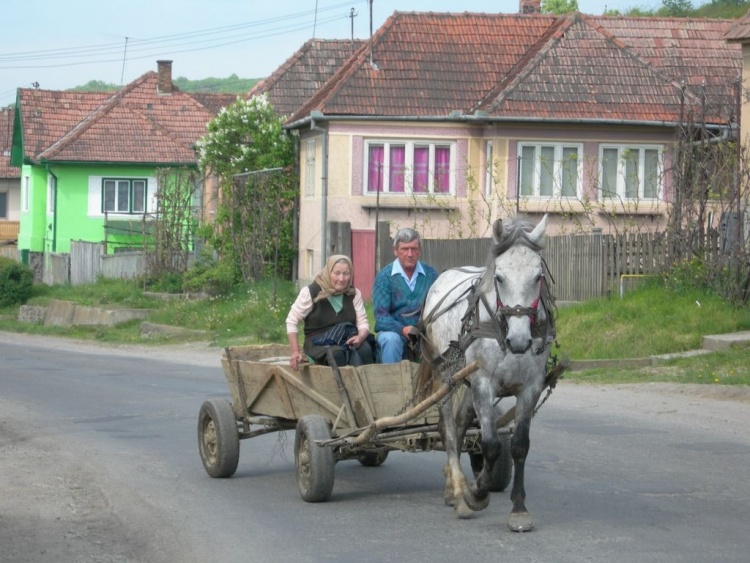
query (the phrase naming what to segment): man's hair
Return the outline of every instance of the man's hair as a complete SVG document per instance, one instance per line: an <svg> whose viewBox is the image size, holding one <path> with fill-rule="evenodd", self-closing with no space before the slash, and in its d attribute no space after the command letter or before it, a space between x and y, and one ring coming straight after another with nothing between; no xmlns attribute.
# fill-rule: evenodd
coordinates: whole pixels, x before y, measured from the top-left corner
<svg viewBox="0 0 750 563"><path fill-rule="evenodd" d="M394 237L393 244L393 248L397 249L399 243L409 243L415 240L419 241L419 246L421 249L421 241L419 233L413 229L409 228L403 228L398 231Z"/></svg>

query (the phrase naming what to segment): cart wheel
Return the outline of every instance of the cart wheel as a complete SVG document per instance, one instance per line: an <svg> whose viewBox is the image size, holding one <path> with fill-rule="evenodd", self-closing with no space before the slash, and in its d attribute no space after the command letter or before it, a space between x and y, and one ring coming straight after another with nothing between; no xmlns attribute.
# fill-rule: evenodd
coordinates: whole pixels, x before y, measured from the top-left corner
<svg viewBox="0 0 750 563"><path fill-rule="evenodd" d="M382 465L386 460L388 456L388 450L377 450L379 451L367 452L363 453L357 456L358 461L364 466L369 467L376 467Z"/></svg>
<svg viewBox="0 0 750 563"><path fill-rule="evenodd" d="M205 470L212 478L224 478L231 477L237 469L239 457L239 435L236 418L229 403L222 399L211 399L204 402L200 409L198 423L198 437L199 451Z"/></svg>
<svg viewBox="0 0 750 563"><path fill-rule="evenodd" d="M500 455L494 465L490 482L490 492L500 492L505 490L509 484L512 478L513 462L510 450L510 436L500 436L501 446ZM475 478L481 470L483 465L483 457L481 453L473 453L468 455Z"/></svg>
<svg viewBox="0 0 750 563"><path fill-rule="evenodd" d="M298 486L302 499L307 502L324 502L330 499L333 487L335 462L332 448L315 445L315 440L326 440L331 438L330 430L324 418L318 415L307 415L300 419L297 424L295 438L295 462Z"/></svg>

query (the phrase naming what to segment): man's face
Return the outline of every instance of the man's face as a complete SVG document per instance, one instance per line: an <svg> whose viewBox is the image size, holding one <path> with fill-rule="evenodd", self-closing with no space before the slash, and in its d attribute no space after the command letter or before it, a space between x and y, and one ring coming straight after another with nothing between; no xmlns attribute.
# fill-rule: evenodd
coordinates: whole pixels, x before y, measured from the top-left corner
<svg viewBox="0 0 750 563"><path fill-rule="evenodd" d="M414 241L407 243L400 242L394 250L395 255L404 270L411 271L415 268L421 254L419 240L414 240Z"/></svg>

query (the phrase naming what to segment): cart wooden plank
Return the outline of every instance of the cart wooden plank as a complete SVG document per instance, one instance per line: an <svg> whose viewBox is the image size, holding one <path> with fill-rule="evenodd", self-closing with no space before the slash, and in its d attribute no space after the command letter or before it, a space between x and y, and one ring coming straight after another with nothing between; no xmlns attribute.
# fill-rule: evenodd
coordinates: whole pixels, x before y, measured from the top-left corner
<svg viewBox="0 0 750 563"><path fill-rule="evenodd" d="M380 418L397 414L410 404L413 395L414 383L419 365L405 361L398 364L373 364L359 367L343 366L339 368L341 379L354 411L354 421L342 411L342 400L332 371L328 366L304 365L296 372L288 364L288 358L274 358L273 362L247 360L248 354L243 351L243 347L231 347L230 351L231 365L225 354L222 358L222 364L232 398L232 409L239 418L250 416L264 416L293 420L312 414L320 415L332 424L337 421L340 429L357 428L356 420L369 424ZM437 412L426 412L415 423L433 423L437 421Z"/></svg>

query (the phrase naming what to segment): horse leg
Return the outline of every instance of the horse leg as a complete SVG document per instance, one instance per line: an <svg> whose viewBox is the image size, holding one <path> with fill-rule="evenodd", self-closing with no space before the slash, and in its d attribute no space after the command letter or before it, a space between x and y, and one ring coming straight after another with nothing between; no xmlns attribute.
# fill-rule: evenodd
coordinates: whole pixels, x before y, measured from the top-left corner
<svg viewBox="0 0 750 563"><path fill-rule="evenodd" d="M519 532L531 531L534 526L532 517L526 508L525 503L524 472L526 459L529 449L530 441L529 437L531 418L530 410L527 414L517 418L516 426L511 439L511 454L514 464L514 479L511 493L512 509L508 519L508 525L511 530Z"/></svg>
<svg viewBox="0 0 750 563"><path fill-rule="evenodd" d="M464 493L466 486L466 479L459 462L460 442L458 441L457 426L452 410L452 400L447 400L440 408L440 431L447 458L443 471L445 479L444 498L446 505L454 507L455 514L460 518L468 518L473 515L473 511L466 503L464 499Z"/></svg>
<svg viewBox="0 0 750 563"><path fill-rule="evenodd" d="M481 470L474 481L468 483L465 495L465 499L470 508L477 511L482 510L488 506L490 499L490 489L492 472L495 461L500 457L501 444L496 427L497 419L492 390L484 387L480 381L475 381L472 390L474 397L473 404L478 416L481 432L481 445L483 460L483 465ZM466 428L471 420L465 420Z"/></svg>

